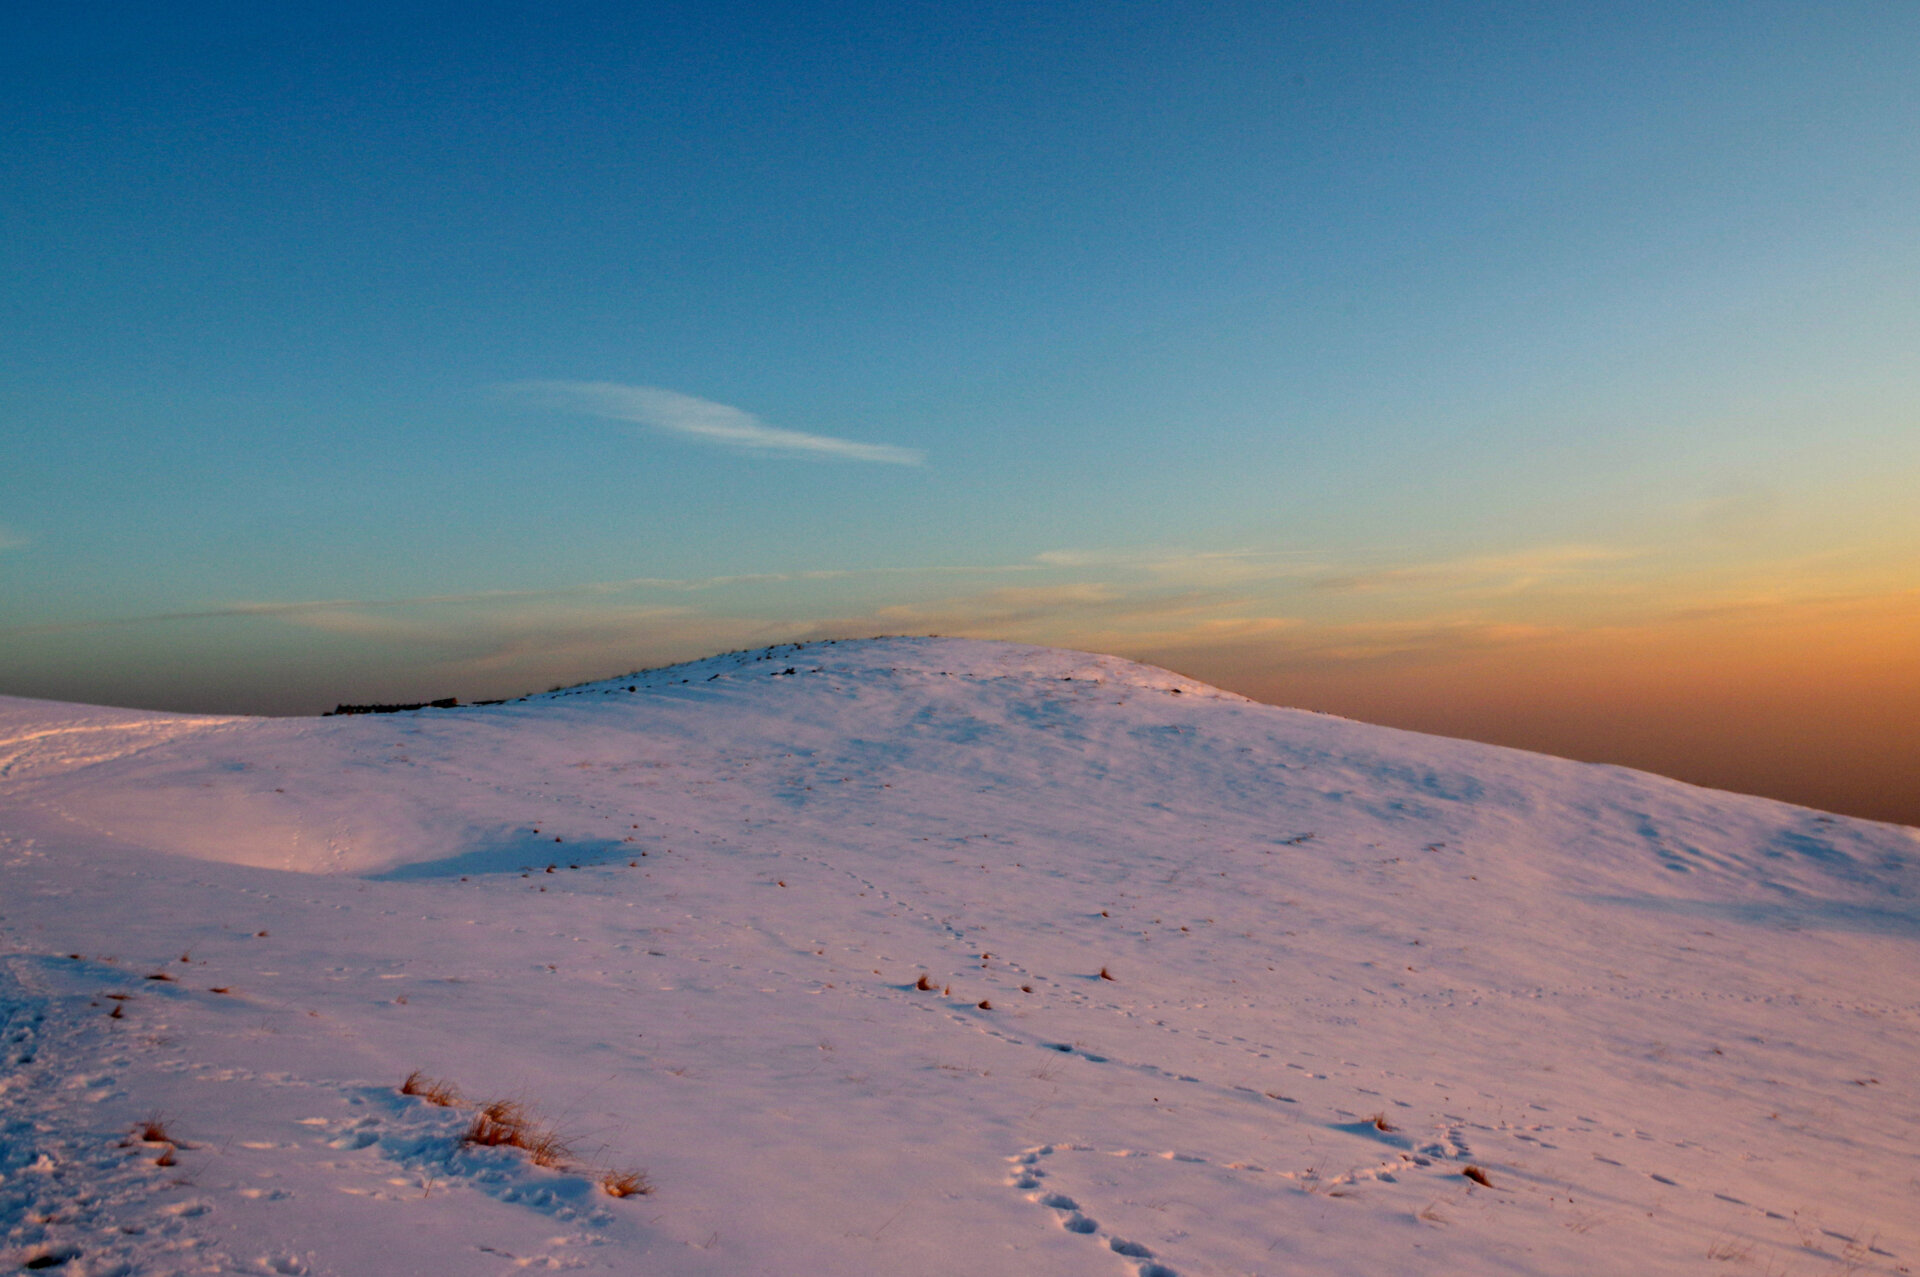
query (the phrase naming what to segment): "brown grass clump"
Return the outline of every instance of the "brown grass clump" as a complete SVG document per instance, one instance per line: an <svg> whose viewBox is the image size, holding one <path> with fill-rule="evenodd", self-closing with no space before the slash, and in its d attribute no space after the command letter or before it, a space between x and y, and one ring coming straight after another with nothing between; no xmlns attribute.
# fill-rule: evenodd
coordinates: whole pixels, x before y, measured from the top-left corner
<svg viewBox="0 0 1920 1277"><path fill-rule="evenodd" d="M407 1076L400 1088L402 1094L417 1096L436 1106L445 1107L460 1107L461 1099L458 1089L451 1081L431 1077L416 1069Z"/></svg>
<svg viewBox="0 0 1920 1277"><path fill-rule="evenodd" d="M162 1113L154 1112L137 1124L132 1132L120 1142L120 1147L130 1147L136 1144L158 1147L160 1151L154 1159L156 1166L169 1167L177 1163L176 1153L182 1148L192 1147L171 1134Z"/></svg>
<svg viewBox="0 0 1920 1277"><path fill-rule="evenodd" d="M1390 1133L1398 1130L1388 1119L1385 1113L1381 1111L1374 1114L1368 1120L1375 1129L1384 1133Z"/></svg>
<svg viewBox="0 0 1920 1277"><path fill-rule="evenodd" d="M564 1168L571 1158L571 1149L557 1133L550 1130L528 1128L520 1145L536 1165L557 1169Z"/></svg>
<svg viewBox="0 0 1920 1277"><path fill-rule="evenodd" d="M1476 1165L1468 1165L1460 1173L1466 1178L1485 1187L1493 1187L1487 1173L1481 1168Z"/></svg>
<svg viewBox="0 0 1920 1277"><path fill-rule="evenodd" d="M619 1198L650 1195L655 1189L646 1172L631 1168L598 1168L576 1164L570 1143L557 1131L534 1120L524 1103L516 1100L498 1099L479 1106L459 1138L464 1146L515 1148L523 1152L534 1165L556 1170L576 1170L594 1177L608 1195ZM445 1108L469 1107L451 1081L434 1078L417 1069L406 1076L399 1090Z"/></svg>
<svg viewBox="0 0 1920 1277"><path fill-rule="evenodd" d="M618 1198L651 1195L655 1188L646 1173L636 1169L615 1170L610 1168L601 1175L600 1184L608 1195Z"/></svg>
<svg viewBox="0 0 1920 1277"><path fill-rule="evenodd" d="M562 1170L572 1159L571 1147L557 1132L535 1124L522 1104L509 1100L496 1100L483 1107L472 1120L462 1138L465 1144L487 1147L510 1147L520 1149L537 1165Z"/></svg>
<svg viewBox="0 0 1920 1277"><path fill-rule="evenodd" d="M1098 975L1100 979L1108 981L1114 981L1118 978L1111 974L1107 967L1102 966L1099 971Z"/></svg>
<svg viewBox="0 0 1920 1277"><path fill-rule="evenodd" d="M918 979L914 987L920 991L932 991L935 987L927 975L923 973Z"/></svg>
<svg viewBox="0 0 1920 1277"><path fill-rule="evenodd" d="M525 1148L529 1132L529 1123L523 1106L514 1101L497 1100L488 1104L477 1113L462 1138L464 1143L488 1147L504 1146Z"/></svg>

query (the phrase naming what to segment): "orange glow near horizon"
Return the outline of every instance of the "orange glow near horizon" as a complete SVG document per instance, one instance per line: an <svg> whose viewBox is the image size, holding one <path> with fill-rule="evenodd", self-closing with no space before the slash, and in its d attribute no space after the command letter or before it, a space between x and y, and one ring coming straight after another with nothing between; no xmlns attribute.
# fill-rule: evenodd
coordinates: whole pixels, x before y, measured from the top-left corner
<svg viewBox="0 0 1920 1277"><path fill-rule="evenodd" d="M44 676L11 689L25 694L204 712L315 713L338 702L500 697L778 641L932 633L1080 648L1147 660L1267 702L1316 709L1370 722L1640 768L1682 780L1920 827L1920 595L1898 555L1856 553L1849 563L1785 561L1747 569L1572 545L1440 562L1352 566L1279 555L1049 556L1028 564L978 569L958 592L954 575L795 577L776 595L765 582L587 587L523 597L488 594L383 602L340 600L13 635ZM91 671L135 670L123 689Z"/></svg>
<svg viewBox="0 0 1920 1277"><path fill-rule="evenodd" d="M1280 652L1256 643L1162 651L1150 657L1259 700L1325 711L1371 722L1644 769L1687 781L1920 827L1920 591L1889 596L1744 608L1673 618L1647 625L1553 632L1537 638L1463 650L1406 650L1360 659Z"/></svg>

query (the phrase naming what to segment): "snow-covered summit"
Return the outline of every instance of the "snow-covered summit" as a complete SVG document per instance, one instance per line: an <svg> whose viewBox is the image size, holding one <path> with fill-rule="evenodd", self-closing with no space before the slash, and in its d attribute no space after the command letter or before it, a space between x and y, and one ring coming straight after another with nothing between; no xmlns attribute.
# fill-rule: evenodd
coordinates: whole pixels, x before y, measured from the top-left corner
<svg viewBox="0 0 1920 1277"><path fill-rule="evenodd" d="M728 674L769 672L784 674L787 668L861 679L907 676L1028 681L1077 681L1241 700L1246 699L1168 670L1108 655L1008 642L930 636L897 636L854 640L817 640L735 652L561 689L545 695L560 696L613 692L634 684L651 688L715 679Z"/></svg>
<svg viewBox="0 0 1920 1277"><path fill-rule="evenodd" d="M1705 1259L1775 1271L1905 1272L1920 1261L1920 1075L1920 843L1915 832L1600 767L1254 703L1174 674L1110 657L965 640L889 638L741 652L482 707L318 719L209 719L0 699L0 1069L0 1219L18 1256L87 1268L473 1273L533 1264L666 1273L894 1273L1691 1272ZM473 1096L520 1096L572 1136L576 1153L556 1169L458 1141L471 1110L443 1109L395 1089L416 1068ZM158 1108L171 1118L178 1172L117 1146L129 1123ZM597 1190L595 1168L644 1163L661 1191L621 1203Z"/></svg>

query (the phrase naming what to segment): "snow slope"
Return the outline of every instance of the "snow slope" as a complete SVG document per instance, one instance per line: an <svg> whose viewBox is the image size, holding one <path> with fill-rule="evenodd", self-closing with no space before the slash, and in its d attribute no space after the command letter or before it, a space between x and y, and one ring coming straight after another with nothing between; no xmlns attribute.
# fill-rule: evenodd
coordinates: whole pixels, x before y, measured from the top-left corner
<svg viewBox="0 0 1920 1277"><path fill-rule="evenodd" d="M887 638L735 654L495 706L331 719L191 718L0 698L0 1258L59 1272L489 1273L548 1266L652 1274L1898 1273L1920 1267L1920 833L1600 767L1271 707L1115 658L975 641ZM417 1068L477 1099L517 1098L573 1146L560 1167L459 1141L473 1114L398 1091ZM601 1168L645 1167L658 1191L616 1200L597 1186ZM168 1142L135 1138L158 1115Z"/></svg>

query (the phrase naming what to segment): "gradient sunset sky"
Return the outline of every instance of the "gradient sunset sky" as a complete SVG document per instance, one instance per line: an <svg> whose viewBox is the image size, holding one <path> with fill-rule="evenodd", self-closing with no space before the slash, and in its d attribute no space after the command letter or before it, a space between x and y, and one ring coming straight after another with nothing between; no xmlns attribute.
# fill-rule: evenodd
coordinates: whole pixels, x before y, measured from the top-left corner
<svg viewBox="0 0 1920 1277"><path fill-rule="evenodd" d="M0 15L0 692L152 708L289 713L350 701L506 695L728 649L817 636L942 632L1100 649L1154 661L1263 699L1539 749L1920 825L1920 7L1909 3L1500 4L56 4L27 0Z"/></svg>

